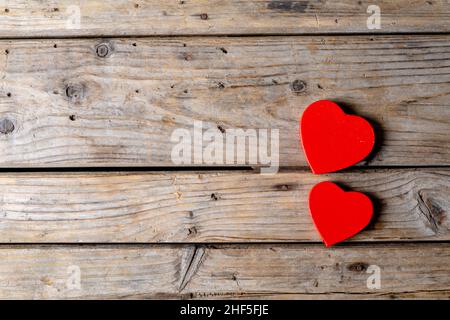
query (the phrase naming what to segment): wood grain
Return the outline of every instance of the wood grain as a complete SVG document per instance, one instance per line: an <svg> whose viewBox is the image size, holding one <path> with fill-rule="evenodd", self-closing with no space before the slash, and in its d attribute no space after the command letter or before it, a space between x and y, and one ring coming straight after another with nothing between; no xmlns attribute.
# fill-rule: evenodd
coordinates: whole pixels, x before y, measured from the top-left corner
<svg viewBox="0 0 450 320"><path fill-rule="evenodd" d="M202 121L204 129L214 129L219 134L233 128L252 129L280 129L280 166L305 166L306 162L299 146L298 121L305 106L318 99L330 99L339 102L347 112L354 112L369 119L377 130L377 148L363 165L394 166L450 165L450 107L450 36L401 36L303 37L187 38L55 40L0 41L0 62L0 167L175 166L170 153L176 144L170 141L175 129L186 129L192 134L194 121ZM201 163L191 165L218 165Z"/></svg>
<svg viewBox="0 0 450 320"><path fill-rule="evenodd" d="M209 242L315 242L320 241L310 218L307 201L309 192L316 183L326 180L336 182L353 190L367 193L374 200L375 216L371 224L365 231L354 237L351 241L387 241L450 240L450 169L382 170L363 172L352 172L318 176L305 172L285 172L274 175L264 175L243 171L232 172L112 173L21 173L1 174L0 179L0 243L71 243L75 242L104 243Z"/></svg>
<svg viewBox="0 0 450 320"><path fill-rule="evenodd" d="M267 34L343 33L441 32L450 32L450 8L448 0L395 0L355 1L351 0L331 1L310 0L304 1L276 0L272 1L260 0L208 0L167 1L147 0L91 0L87 1L57 0L52 1L28 0L2 0L0 4L0 37L42 37L158 35ZM379 5L381 12L381 29L371 29L367 28L367 20L373 14L367 10L370 5ZM76 24L78 11L80 15L80 23Z"/></svg>
<svg viewBox="0 0 450 320"><path fill-rule="evenodd" d="M316 298L450 298L450 244L407 244L402 246L392 245L348 246L329 249L313 245L274 245L210 247L176 246L131 246L109 247L75 246L33 247L0 247L0 298L33 299L78 298L90 299L131 298L149 299L160 298L208 299L227 298ZM380 267L381 289L369 289L366 282L371 274L366 272L373 265Z"/></svg>
<svg viewBox="0 0 450 320"><path fill-rule="evenodd" d="M260 175L256 171L240 169L243 165L259 167L257 162L227 164L199 162L184 165L196 167L234 166L236 170L209 171L65 172L0 172L0 299L97 299L101 298L246 299L450 298L450 63L450 9L449 0L350 1L190 0L183 1L129 0L80 1L0 0L0 168L95 167L173 167L171 134L179 128L191 132L196 121L220 135L232 129L278 129L280 133L279 159L282 170L278 175ZM373 153L356 169L334 174L318 176L296 168L308 165L299 146L298 121L306 105L323 98L337 101L346 111L367 117L376 130L377 144ZM369 195L374 203L376 215L368 228L347 242L329 249L322 246L309 216L307 198L313 184L327 180ZM370 30L367 26L369 4L381 7L381 29ZM381 289L367 288L368 268L374 265L381 268ZM80 25L69 24L78 7L80 11Z"/></svg>

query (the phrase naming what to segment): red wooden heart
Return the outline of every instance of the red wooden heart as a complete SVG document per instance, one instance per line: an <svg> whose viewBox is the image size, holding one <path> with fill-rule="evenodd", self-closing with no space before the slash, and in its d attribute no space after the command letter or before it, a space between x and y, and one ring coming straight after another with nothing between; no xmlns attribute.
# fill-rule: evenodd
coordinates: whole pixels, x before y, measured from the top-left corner
<svg viewBox="0 0 450 320"><path fill-rule="evenodd" d="M331 101L323 100L312 103L305 111L301 119L300 128L302 144L308 162L313 172L317 174L333 172L349 167L364 159L371 151L375 142L375 137L373 129L369 122L358 116L345 114L339 106Z"/></svg>
<svg viewBox="0 0 450 320"><path fill-rule="evenodd" d="M358 192L346 192L332 182L321 182L313 187L309 196L309 206L311 215L315 225L325 244L328 247L345 240L361 231L368 225L373 215L373 207L370 198L363 194Z"/></svg>

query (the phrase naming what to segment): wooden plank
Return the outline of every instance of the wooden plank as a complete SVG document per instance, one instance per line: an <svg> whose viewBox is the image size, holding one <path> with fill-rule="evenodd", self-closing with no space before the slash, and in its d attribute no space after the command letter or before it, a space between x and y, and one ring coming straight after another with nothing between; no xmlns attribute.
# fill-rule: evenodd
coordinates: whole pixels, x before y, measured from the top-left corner
<svg viewBox="0 0 450 320"><path fill-rule="evenodd" d="M111 166L173 166L171 137L176 129L186 129L192 134L195 121L202 121L203 129L217 128L216 134L235 128L260 130L268 128L280 130L279 160L281 166L306 166L305 160L298 140L298 120L305 107L317 99L331 99L340 103L346 110L367 117L377 129L377 148L364 164L380 166L411 165L450 165L450 107L450 64L450 36L402 36L310 37L180 38L152 38L101 40L95 39L15 41L0 41L0 77L0 167ZM258 150L268 149L264 144ZM204 151L208 144L203 142Z"/></svg>
<svg viewBox="0 0 450 320"><path fill-rule="evenodd" d="M252 172L150 173L39 173L25 174L21 173L1 174L0 179L0 243L70 243L74 242L101 243L210 242L280 242L287 241L318 242L319 238L310 219L307 201L309 192L316 183L326 180L335 181L354 190L367 193L373 200L375 207L375 218L367 229L351 240L360 241L450 240L450 170L387 170L341 173L322 176L313 175L307 172L286 172L275 175L260 175Z"/></svg>
<svg viewBox="0 0 450 320"><path fill-rule="evenodd" d="M42 1L2 0L0 4L0 37L43 37L94 36L155 35L270 34L340 33L411 32L450 32L450 8L448 0L398 0L354 1L350 0L332 1L309 0L305 1L276 0L272 1L252 0L241 1L235 0L190 0L186 1L128 0L76 1L68 0ZM379 29L368 28L368 20L374 13L368 10L370 5L379 5L382 21Z"/></svg>
<svg viewBox="0 0 450 320"><path fill-rule="evenodd" d="M224 247L131 246L109 247L79 247L73 246L51 247L1 247L0 252L0 298L18 299L41 298L83 298L87 299L102 298L195 298L207 299L228 298L377 298L450 298L450 244L408 244L402 246L380 245L338 247L330 250L320 246L284 245L277 246L271 245ZM380 289L368 289L367 280L372 274L367 272L370 266L380 267Z"/></svg>

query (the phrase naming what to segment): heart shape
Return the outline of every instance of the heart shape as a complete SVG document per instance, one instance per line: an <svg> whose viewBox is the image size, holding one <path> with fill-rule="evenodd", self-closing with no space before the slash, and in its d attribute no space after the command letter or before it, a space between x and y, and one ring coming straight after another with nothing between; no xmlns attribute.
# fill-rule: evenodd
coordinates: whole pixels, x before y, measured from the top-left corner
<svg viewBox="0 0 450 320"><path fill-rule="evenodd" d="M358 116L345 114L341 108L332 101L324 100L320 100L307 107L302 116L300 124L301 139L306 158L313 172L317 174L327 173L337 171L353 165L362 160L372 151L375 141L375 135L372 127L368 121L363 118Z"/></svg>
<svg viewBox="0 0 450 320"><path fill-rule="evenodd" d="M345 240L356 234L366 227L372 219L373 213L373 206L370 198L363 194L358 192L346 192L332 182L321 182L313 187L309 196L309 203L310 213L317 229L326 246L328 247Z"/></svg>

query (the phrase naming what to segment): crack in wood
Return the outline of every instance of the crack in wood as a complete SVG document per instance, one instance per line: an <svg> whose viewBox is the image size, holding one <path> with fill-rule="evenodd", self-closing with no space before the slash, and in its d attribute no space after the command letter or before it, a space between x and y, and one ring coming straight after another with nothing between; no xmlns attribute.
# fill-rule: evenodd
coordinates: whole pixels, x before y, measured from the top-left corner
<svg viewBox="0 0 450 320"><path fill-rule="evenodd" d="M190 252L188 254L188 261L186 270L181 278L179 289L180 294L185 288L198 271L204 260L205 251L206 251L205 247L194 246L196 247L190 248Z"/></svg>
<svg viewBox="0 0 450 320"><path fill-rule="evenodd" d="M426 196L424 190L419 190L417 193L417 197L419 213L424 217L428 223L428 227L432 230L435 235L439 233L442 222L445 218L445 211L437 204L430 198Z"/></svg>

